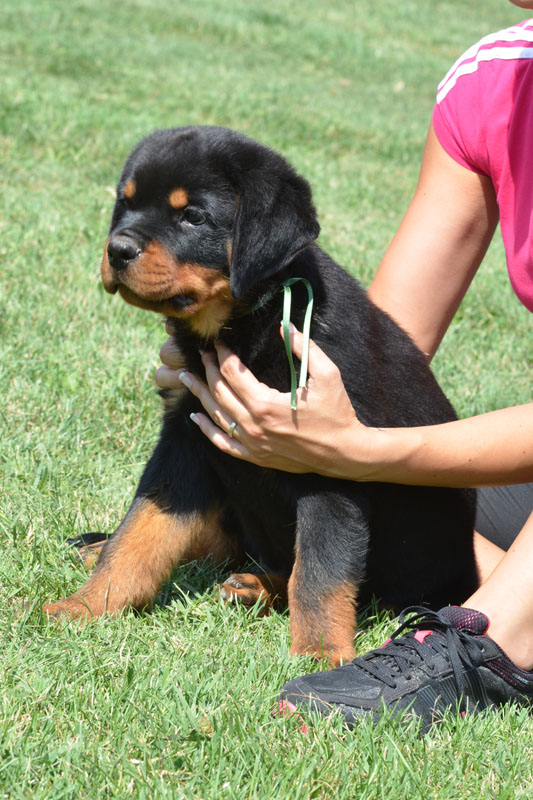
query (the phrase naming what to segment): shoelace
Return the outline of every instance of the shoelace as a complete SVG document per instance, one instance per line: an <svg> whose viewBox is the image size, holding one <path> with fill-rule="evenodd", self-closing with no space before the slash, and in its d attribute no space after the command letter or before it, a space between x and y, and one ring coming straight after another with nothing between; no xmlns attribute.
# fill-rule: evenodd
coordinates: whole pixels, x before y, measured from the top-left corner
<svg viewBox="0 0 533 800"><path fill-rule="evenodd" d="M450 662L459 695L464 695L465 688L463 665L472 668L477 666L473 658L474 652L481 652L484 646L475 640L472 634L458 629L436 612L423 608L414 606L404 610L400 617L401 624L392 635L390 641L382 648L358 659L352 663L392 688L396 687L396 678L402 676L409 680L413 668L435 673L435 667L428 665L428 656L440 653ZM413 635L416 630L431 630L432 634L423 643L416 640ZM413 633L400 641L395 641L407 633Z"/></svg>

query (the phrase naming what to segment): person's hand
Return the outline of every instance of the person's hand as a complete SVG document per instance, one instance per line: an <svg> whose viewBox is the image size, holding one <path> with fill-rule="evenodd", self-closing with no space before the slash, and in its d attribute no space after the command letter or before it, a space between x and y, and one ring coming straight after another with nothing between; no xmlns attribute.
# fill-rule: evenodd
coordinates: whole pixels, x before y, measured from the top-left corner
<svg viewBox="0 0 533 800"><path fill-rule="evenodd" d="M193 414L192 418L209 440L221 451L261 466L295 473L314 472L335 477L347 477L346 452L347 437L357 440L357 449L361 456L360 479L371 479L368 459L372 444L372 430L359 422L344 387L338 368L312 340L309 351L309 376L306 388L297 390L297 411L290 408L290 393L281 393L258 381L234 353L221 343L215 343L218 360L213 353L204 353L202 357L206 372L207 383L189 372L181 371L178 378L199 399L207 413ZM301 359L303 336L291 326L291 343L294 354ZM350 477L354 477L353 453L350 459Z"/></svg>
<svg viewBox="0 0 533 800"><path fill-rule="evenodd" d="M169 408L173 407L175 401L185 390L183 383L179 379L179 375L181 371L185 366L185 359L171 335L171 338L167 339L162 346L160 352L160 358L163 364L155 371L154 378L157 386L159 387L164 407ZM171 334L172 331L167 321L166 326L167 333Z"/></svg>
<svg viewBox="0 0 533 800"><path fill-rule="evenodd" d="M160 357L162 364L156 371L154 375L155 382L160 389L178 390L183 388L183 384L179 380L179 372L185 368L185 358L177 346L172 336L163 343L160 352ZM167 321L166 326L167 333L171 334L172 332Z"/></svg>

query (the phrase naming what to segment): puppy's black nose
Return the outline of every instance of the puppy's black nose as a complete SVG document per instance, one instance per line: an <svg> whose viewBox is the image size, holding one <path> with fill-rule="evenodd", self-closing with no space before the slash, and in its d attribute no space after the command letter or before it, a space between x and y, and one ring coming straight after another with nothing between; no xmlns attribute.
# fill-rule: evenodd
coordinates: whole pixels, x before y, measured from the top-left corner
<svg viewBox="0 0 533 800"><path fill-rule="evenodd" d="M109 263L116 270L124 269L129 263L137 258L141 253L141 249L137 243L129 237L124 235L118 235L111 238L108 244L107 250Z"/></svg>

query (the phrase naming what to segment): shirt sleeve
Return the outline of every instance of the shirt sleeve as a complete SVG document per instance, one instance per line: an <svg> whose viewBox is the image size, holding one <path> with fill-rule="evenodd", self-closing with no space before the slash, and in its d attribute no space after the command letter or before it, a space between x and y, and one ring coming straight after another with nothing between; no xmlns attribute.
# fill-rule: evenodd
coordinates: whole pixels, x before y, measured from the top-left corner
<svg viewBox="0 0 533 800"><path fill-rule="evenodd" d="M459 64L440 84L432 119L437 138L444 149L457 163L474 172L481 174L488 174L486 159L485 139L482 129L483 116L480 101L479 72L468 73L468 64Z"/></svg>

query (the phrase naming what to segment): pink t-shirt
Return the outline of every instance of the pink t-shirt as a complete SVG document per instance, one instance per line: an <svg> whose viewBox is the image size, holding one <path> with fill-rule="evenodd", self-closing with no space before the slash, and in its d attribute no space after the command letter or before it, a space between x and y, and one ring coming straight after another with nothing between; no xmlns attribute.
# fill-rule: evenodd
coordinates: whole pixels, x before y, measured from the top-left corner
<svg viewBox="0 0 533 800"><path fill-rule="evenodd" d="M471 170L489 176L495 187L510 280L516 295L527 308L533 312L533 19L488 36L465 52L453 66L439 86L433 117L434 128L441 145L458 163Z"/></svg>

